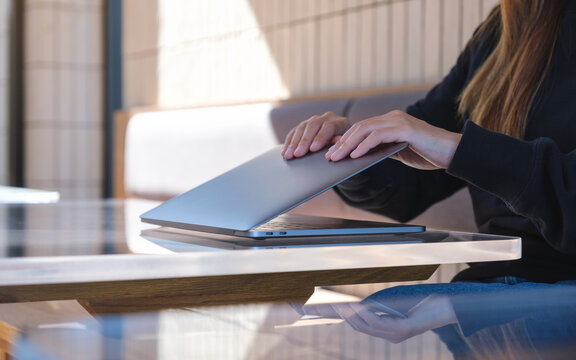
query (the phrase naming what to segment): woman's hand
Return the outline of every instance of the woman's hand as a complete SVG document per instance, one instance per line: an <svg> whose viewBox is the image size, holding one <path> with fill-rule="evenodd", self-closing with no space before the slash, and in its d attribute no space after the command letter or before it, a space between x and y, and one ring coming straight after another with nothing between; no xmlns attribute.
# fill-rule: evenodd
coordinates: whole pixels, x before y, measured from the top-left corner
<svg viewBox="0 0 576 360"><path fill-rule="evenodd" d="M386 315L380 316L371 311L363 303L345 303L332 305L334 309L351 327L360 332L373 336L382 338L394 343L399 343L424 332L458 322L450 301L448 297L444 296L431 295L423 300L415 306L406 314L406 318L395 317Z"/></svg>
<svg viewBox="0 0 576 360"><path fill-rule="evenodd" d="M315 152L320 150L330 143L334 141L334 138L345 133L351 127L347 118L338 116L331 112L318 116L314 116L301 123L290 131L286 138L284 147L282 151L282 156L288 160L297 157L301 157L310 152Z"/></svg>
<svg viewBox="0 0 576 360"><path fill-rule="evenodd" d="M326 154L327 160L338 161L348 156L355 158L361 157L373 148L382 143L390 143L407 142L410 146L392 157L410 166L421 169L445 169L449 167L460 140L461 135L431 125L423 121L413 117L401 111L396 110L383 115L361 121L355 124L339 138Z"/></svg>

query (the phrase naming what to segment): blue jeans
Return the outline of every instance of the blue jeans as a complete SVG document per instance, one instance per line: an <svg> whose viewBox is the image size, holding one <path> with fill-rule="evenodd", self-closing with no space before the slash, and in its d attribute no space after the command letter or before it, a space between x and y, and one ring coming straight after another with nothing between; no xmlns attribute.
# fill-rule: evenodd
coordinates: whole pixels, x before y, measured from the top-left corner
<svg viewBox="0 0 576 360"><path fill-rule="evenodd" d="M503 333L516 333L512 329L522 329L518 333L522 334L536 350L541 352L541 358L548 358L550 348L556 351L555 357L559 354L568 358L576 358L576 302L576 281L564 281L553 284L531 282L525 279L512 276L504 276L480 282L467 281L448 283L398 286L383 290L371 295L367 299L380 302L404 314L429 295L449 296L458 319L458 325L450 325L434 330L456 358L469 358L473 352L471 348L478 349L478 339L489 338L491 345L501 345L501 349L511 350L509 336L502 336Z"/></svg>

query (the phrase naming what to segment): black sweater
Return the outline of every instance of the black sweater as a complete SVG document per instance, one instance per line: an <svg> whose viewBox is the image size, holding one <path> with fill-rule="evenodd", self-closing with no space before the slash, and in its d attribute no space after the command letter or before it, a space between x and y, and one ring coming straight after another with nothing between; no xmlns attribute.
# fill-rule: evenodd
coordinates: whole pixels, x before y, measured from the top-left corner
<svg viewBox="0 0 576 360"><path fill-rule="evenodd" d="M457 275L456 280L478 280L495 276L514 275L538 282L553 282L576 278L576 5L569 0L549 71L531 109L524 141L483 129L470 121L462 121L457 115L457 98L479 67L493 50L497 39L486 35L478 41L467 46L450 72L425 98L408 108L407 112L434 125L464 134L448 170L420 171L391 160L372 168L340 185L336 190L347 203L403 221L408 221L436 202L442 200L464 186L468 186L473 202L475 217L480 232L522 237L522 260L471 264L470 268Z"/></svg>

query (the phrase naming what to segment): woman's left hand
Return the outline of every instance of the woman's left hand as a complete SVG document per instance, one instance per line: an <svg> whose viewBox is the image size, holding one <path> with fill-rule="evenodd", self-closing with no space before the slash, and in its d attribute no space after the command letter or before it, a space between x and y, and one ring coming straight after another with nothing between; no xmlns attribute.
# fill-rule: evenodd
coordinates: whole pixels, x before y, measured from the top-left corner
<svg viewBox="0 0 576 360"><path fill-rule="evenodd" d="M326 159L333 161L339 161L348 156L355 158L361 157L373 148L382 143L394 143L405 142L410 146L392 157L412 167L429 170L448 168L461 138L461 134L455 133L431 125L423 121L413 117L401 111L396 110L386 114L370 118L354 124L326 153Z"/></svg>

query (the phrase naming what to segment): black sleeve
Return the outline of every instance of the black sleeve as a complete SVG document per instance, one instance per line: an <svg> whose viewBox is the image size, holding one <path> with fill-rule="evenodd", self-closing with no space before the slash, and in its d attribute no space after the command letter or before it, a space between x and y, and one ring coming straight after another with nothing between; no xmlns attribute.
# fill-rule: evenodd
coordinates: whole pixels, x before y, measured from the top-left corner
<svg viewBox="0 0 576 360"><path fill-rule="evenodd" d="M451 195L464 186L464 182L447 174L444 170L428 171L423 171L412 168L393 160L386 160L338 186L335 190L345 202L353 206L388 216L402 222L409 221L435 203ZM461 131L461 123L458 118L457 111L458 98L465 85L469 70L472 50L472 46L468 45L459 58L456 64L445 78L428 93L426 97L415 104L407 108L407 113L415 117L426 121L436 126L457 132Z"/></svg>
<svg viewBox="0 0 576 360"><path fill-rule="evenodd" d="M465 125L462 138L448 172L502 199L512 211L531 220L548 243L559 251L567 253L576 253L576 150L564 154L552 139L542 137L532 141L524 141L484 129L469 121Z"/></svg>
<svg viewBox="0 0 576 360"><path fill-rule="evenodd" d="M407 222L420 214L433 204L449 196L465 185L464 181L446 174L445 170L427 171L421 171L407 166L398 161L389 159L342 183L335 188L336 193L349 205L376 213L381 214L401 222Z"/></svg>

